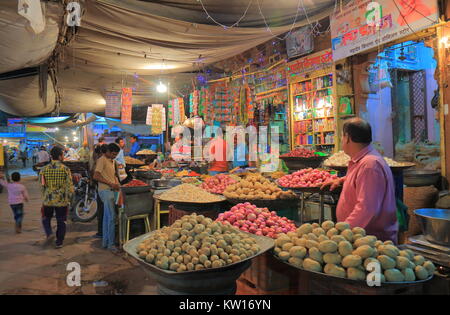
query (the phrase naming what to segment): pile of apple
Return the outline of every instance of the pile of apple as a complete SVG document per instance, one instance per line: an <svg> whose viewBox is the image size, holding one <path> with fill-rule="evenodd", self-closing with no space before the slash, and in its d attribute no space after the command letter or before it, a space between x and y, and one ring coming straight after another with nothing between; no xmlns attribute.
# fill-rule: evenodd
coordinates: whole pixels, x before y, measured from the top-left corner
<svg viewBox="0 0 450 315"><path fill-rule="evenodd" d="M247 202L245 203L241 203L235 206L229 211L220 214L217 221L230 224L243 231L262 236L268 236L266 237L276 238L278 234L285 233L296 230L296 227L293 221L286 218L278 216L275 211L270 211L266 208L259 208Z"/></svg>
<svg viewBox="0 0 450 315"><path fill-rule="evenodd" d="M223 194L226 188L230 185L237 183L237 181L233 179L228 175L223 174L219 174L208 178L202 183L201 188L202 188L211 193L222 194Z"/></svg>
<svg viewBox="0 0 450 315"><path fill-rule="evenodd" d="M329 181L337 178L337 176L326 171L321 170L317 169L307 168L309 169L303 169L292 174L284 176L278 180L278 184L283 187L294 188L300 188L319 187L323 184Z"/></svg>
<svg viewBox="0 0 450 315"><path fill-rule="evenodd" d="M318 157L316 156L314 151L302 148L298 148L286 154L282 155L282 157L296 157L307 158Z"/></svg>

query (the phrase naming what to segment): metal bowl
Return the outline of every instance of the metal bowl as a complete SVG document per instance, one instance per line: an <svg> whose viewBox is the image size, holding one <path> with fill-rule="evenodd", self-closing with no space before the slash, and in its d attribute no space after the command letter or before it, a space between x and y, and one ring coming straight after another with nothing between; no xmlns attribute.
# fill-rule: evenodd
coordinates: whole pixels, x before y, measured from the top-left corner
<svg viewBox="0 0 450 315"><path fill-rule="evenodd" d="M280 159L282 159L286 164L290 171L297 171L302 169L311 168L318 168L323 162L327 157L325 156L318 156L310 158L292 157L285 157L281 156Z"/></svg>
<svg viewBox="0 0 450 315"><path fill-rule="evenodd" d="M441 173L436 171L424 170L405 170L403 174L404 174L404 184L411 187L414 187L429 186L437 184L437 183L441 176Z"/></svg>
<svg viewBox="0 0 450 315"><path fill-rule="evenodd" d="M131 240L124 245L123 249L143 266L147 274L157 282L158 292L165 295L226 295L235 294L236 290L236 281L245 270L251 266L251 259L273 248L274 244L274 240L269 238L242 232L255 239L260 247L261 251L245 260L222 267L195 271L177 272L161 269L151 264L140 258L136 252L137 246L143 241L151 236L156 230Z"/></svg>
<svg viewBox="0 0 450 315"><path fill-rule="evenodd" d="M159 188L164 187L168 187L169 185L170 180L156 179L154 180L152 180L152 186Z"/></svg>
<svg viewBox="0 0 450 315"><path fill-rule="evenodd" d="M428 241L449 247L450 245L450 209L419 209L414 211L414 212L418 217L425 237Z"/></svg>

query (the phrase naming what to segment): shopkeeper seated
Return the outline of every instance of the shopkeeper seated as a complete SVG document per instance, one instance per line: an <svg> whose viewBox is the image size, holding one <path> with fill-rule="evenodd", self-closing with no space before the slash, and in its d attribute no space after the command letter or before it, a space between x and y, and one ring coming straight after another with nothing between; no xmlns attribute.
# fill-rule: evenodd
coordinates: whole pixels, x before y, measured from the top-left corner
<svg viewBox="0 0 450 315"><path fill-rule="evenodd" d="M346 176L325 184L322 188L331 185L331 190L343 185L336 212L338 222L346 221L352 227L361 227L365 229L368 235L374 235L382 241L391 240L396 244L398 240L398 224L396 214L396 204L394 182L392 172L382 156L372 147L372 132L369 123L359 118L353 118L344 122L342 141L342 147L345 153L351 157Z"/></svg>
<svg viewBox="0 0 450 315"><path fill-rule="evenodd" d="M132 146L129 152L129 156L133 158L137 158L137 151L138 153L140 149L140 145L138 141L138 137L136 136L131 136L130 141L130 142L132 145Z"/></svg>

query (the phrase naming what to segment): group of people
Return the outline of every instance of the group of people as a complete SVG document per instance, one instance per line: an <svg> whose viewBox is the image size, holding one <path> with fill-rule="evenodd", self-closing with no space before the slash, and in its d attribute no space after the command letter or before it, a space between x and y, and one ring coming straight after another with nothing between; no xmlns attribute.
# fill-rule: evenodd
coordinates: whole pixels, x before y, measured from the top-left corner
<svg viewBox="0 0 450 315"><path fill-rule="evenodd" d="M46 164L40 170L38 179L42 189L42 223L46 237L44 245L49 245L54 241L55 248L62 248L66 232L66 223L70 205L74 192L73 178L70 169L62 163L70 149L56 145L51 148L50 155L43 146L38 153L38 162ZM120 186L120 170L125 167L124 151L125 143L124 138L117 138L114 143L106 144L104 138L100 138L93 151L89 151L87 145L83 145L85 161L89 161L89 166L92 178L97 183L98 195L98 231L95 236L103 239L102 246L112 251L117 251L115 244L115 206ZM26 188L21 182L20 173L15 172L11 174L11 183L5 180L4 175L0 175L0 184L8 190L8 201L14 215L16 233L21 233L24 213L24 204L29 201L29 195ZM51 221L54 216L57 222L56 234L52 232ZM137 137L133 137L132 144L137 143ZM139 149L138 145L133 145L134 151Z"/></svg>
<svg viewBox="0 0 450 315"><path fill-rule="evenodd" d="M383 240L391 240L396 244L398 240L398 225L393 175L382 156L372 146L372 133L370 125L362 119L353 118L343 124L342 148L351 158L346 176L325 184L322 188L330 186L332 190L342 186L336 214L338 221L345 221L353 227L360 227L365 228L368 234L374 235ZM117 138L115 143L105 144L104 139L100 139L90 157L90 170L93 178L98 185L98 214L99 224L97 236L102 238L102 246L112 251L117 251L115 244L115 206L121 182L120 169L125 166L124 151L125 143L123 138ZM51 149L51 162L40 171L40 180L43 194L42 221L47 238L46 243L51 242L54 238L50 222L54 215L57 221L56 247L60 249L64 240L68 209L74 189L70 170L63 164L64 152L61 147L56 146ZM13 211L16 224L16 232L20 234L23 217L23 203L29 199L26 189L20 182L20 173L12 173L12 182L8 183L1 178L0 183L8 189L8 200ZM210 174L226 172L228 168L228 163L226 157L226 143L222 137L217 137L213 143L210 152L215 155L210 164ZM136 152L136 141L132 141L135 148L128 154ZM246 153L242 151L240 161Z"/></svg>

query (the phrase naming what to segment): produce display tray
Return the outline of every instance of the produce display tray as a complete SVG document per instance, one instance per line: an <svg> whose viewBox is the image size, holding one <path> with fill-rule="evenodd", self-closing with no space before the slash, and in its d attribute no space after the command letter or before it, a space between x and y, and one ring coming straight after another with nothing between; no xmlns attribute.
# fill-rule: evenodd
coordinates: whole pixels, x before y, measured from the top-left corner
<svg viewBox="0 0 450 315"><path fill-rule="evenodd" d="M297 157L282 157L281 155L280 159L284 161L286 165L291 171L295 171L307 168L318 168L327 157L326 156L322 157L318 156L318 157L307 158Z"/></svg>
<svg viewBox="0 0 450 315"><path fill-rule="evenodd" d="M159 274L182 277L187 275L200 274L206 277L211 273L216 272L220 272L228 270L234 268L236 265L244 263L268 251L274 247L275 243L273 239L268 237L260 236L240 231L241 232L256 240L261 249L258 253L242 261L237 262L223 267L198 270L181 272L177 272L169 270L164 270L157 267L147 262L143 259L141 259L136 251L137 246L142 242L147 239L153 234L158 231L152 231L152 232L142 235L127 242L123 247L124 251L155 273Z"/></svg>
<svg viewBox="0 0 450 315"><path fill-rule="evenodd" d="M285 191L290 190L294 192L295 193L320 193L329 194L338 193L343 189L341 188L336 189L333 191L331 191L329 186L322 190L320 187L299 187L295 188L291 187L286 187L279 185L277 181L276 180L277 185L283 190Z"/></svg>
<svg viewBox="0 0 450 315"><path fill-rule="evenodd" d="M225 197L218 195L215 196L221 197L221 200L209 202L203 202L199 201L193 202L180 201L174 200L169 200L161 198L161 196L155 196L154 198L164 202L170 202L178 204L186 204L193 205L197 204L201 205L210 204L220 203L225 201L227 200Z"/></svg>
<svg viewBox="0 0 450 315"><path fill-rule="evenodd" d="M408 163L407 165L403 166L390 166L391 170L396 171L404 170L416 166L416 164L412 163ZM324 167L338 171L346 171L348 168L348 166L336 166L324 165Z"/></svg>
<svg viewBox="0 0 450 315"><path fill-rule="evenodd" d="M141 167L145 165L145 163L141 164L126 164L126 167L131 168L137 168Z"/></svg>
<svg viewBox="0 0 450 315"><path fill-rule="evenodd" d="M351 284L356 284L368 286L366 281L359 280L355 280L346 278L337 277L339 276L330 275L320 272L311 271L301 268L292 265L286 261L281 260L279 257L274 254L274 257L278 260L292 268L300 270L304 272L310 273L322 278L326 280L327 279L332 279L337 280ZM430 275L427 279L407 282L384 282L381 287L386 286L404 285L413 284L424 283L432 279L434 275Z"/></svg>
<svg viewBox="0 0 450 315"><path fill-rule="evenodd" d="M122 186L120 188L123 193L128 194L132 194L145 192L149 192L152 188L152 186L149 185L147 186L126 187Z"/></svg>

